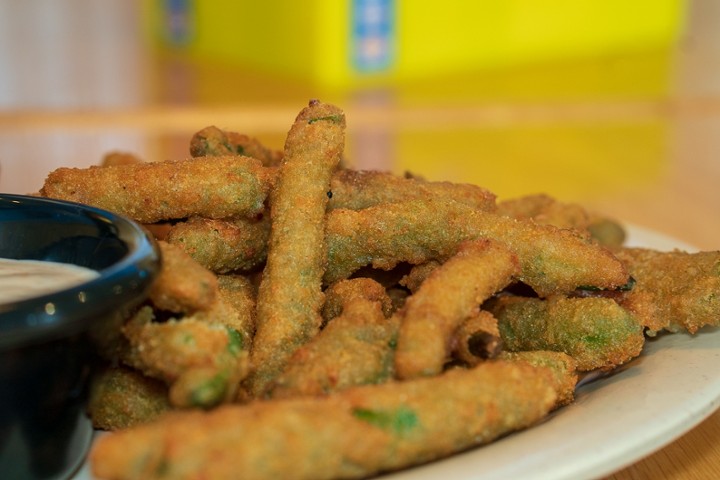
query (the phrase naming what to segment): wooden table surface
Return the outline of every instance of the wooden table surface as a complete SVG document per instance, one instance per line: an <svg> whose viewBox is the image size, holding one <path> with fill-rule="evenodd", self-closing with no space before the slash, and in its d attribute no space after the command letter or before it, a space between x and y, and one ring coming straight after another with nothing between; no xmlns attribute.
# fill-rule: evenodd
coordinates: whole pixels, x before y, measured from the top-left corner
<svg viewBox="0 0 720 480"><path fill-rule="evenodd" d="M72 7L82 9L103 28L90 27L55 7L54 37L33 36L7 22L7 18L38 18L32 7L0 6L6 28L0 28L0 44L23 43L24 52L0 51L0 187L0 192L35 193L50 170L62 166L86 166L98 163L106 151L125 150L150 160L187 157L190 134L210 124L252 135L279 149L295 113L312 97L336 103L346 110L349 128L346 157L356 168L377 168L418 173L430 179L479 183L496 192L501 199L541 191L588 206L627 222L661 232L703 250L720 250L720 33L720 7L709 1L692 4L686 33L676 49L625 54L607 58L539 66L360 91L329 90L249 72L240 67L193 61L178 55L153 53L140 38L137 6L130 2L109 2L102 10L83 0L73 0ZM616 480L662 478L682 480L720 478L720 412L716 412L699 425L660 450L607 478Z"/></svg>

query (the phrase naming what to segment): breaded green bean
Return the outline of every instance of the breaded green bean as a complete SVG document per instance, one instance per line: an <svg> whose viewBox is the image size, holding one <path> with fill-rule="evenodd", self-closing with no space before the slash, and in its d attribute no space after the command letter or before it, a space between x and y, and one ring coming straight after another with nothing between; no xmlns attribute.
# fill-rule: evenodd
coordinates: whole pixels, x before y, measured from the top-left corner
<svg viewBox="0 0 720 480"><path fill-rule="evenodd" d="M98 207L127 216L141 223L154 223L162 220L179 219L195 216L214 218L247 217L252 218L262 211L274 177L271 171L263 167L259 160L248 157L229 156L212 158L206 157L182 160L106 166L92 166L88 168L59 168L49 174L40 192L41 196L73 201Z"/></svg>
<svg viewBox="0 0 720 480"><path fill-rule="evenodd" d="M575 390L579 377L577 370L577 362L570 356L562 352L546 351L524 351L520 352L501 352L498 358L510 361L524 361L538 367L547 367L553 374L556 381L556 389L558 396L556 407L567 405L573 402L575 394Z"/></svg>
<svg viewBox="0 0 720 480"><path fill-rule="evenodd" d="M384 287L376 281L370 278L361 277L346 280L342 280L330 286L325 292L325 299L322 310L323 320L327 322L340 315L347 304L351 301L357 298L365 299L380 303L383 313L386 317L390 316L393 310L391 301Z"/></svg>
<svg viewBox="0 0 720 480"><path fill-rule="evenodd" d="M303 395L321 395L345 389L351 386L380 383L392 378L394 346L397 335L398 325L396 318L387 318L383 312L381 302L365 298L355 297L346 302L341 314L330 321L314 338L294 352L289 361L286 369L278 376L271 389L270 396L274 398L284 398Z"/></svg>
<svg viewBox="0 0 720 480"><path fill-rule="evenodd" d="M395 355L395 374L400 380L439 374L450 358L452 351L452 340L457 329L487 298L507 286L520 271L517 257L500 244L486 240L464 242L460 245L457 253L431 273L416 292L408 298L403 309L399 313L401 319Z"/></svg>
<svg viewBox="0 0 720 480"><path fill-rule="evenodd" d="M216 276L194 260L181 248L160 240L157 245L160 247L162 262L160 273L149 289L149 300L159 309L177 313L189 313L210 308L217 298L218 285Z"/></svg>
<svg viewBox="0 0 720 480"><path fill-rule="evenodd" d="M389 172L363 170L341 169L332 178L330 189L332 196L328 204L329 209L341 208L354 210L358 210L380 204L417 199L425 199L432 198L453 200L481 210L494 211L496 207L494 194L486 189L476 185L447 182L434 182L413 178L408 178L396 175Z"/></svg>
<svg viewBox="0 0 720 480"><path fill-rule="evenodd" d="M235 132L222 130L215 126L209 126L195 133L192 137L190 143L190 153L193 157L214 156L231 156L235 155L246 156L258 159L266 166L278 166L282 160L283 152L272 150L266 147L259 141L255 138Z"/></svg>
<svg viewBox="0 0 720 480"><path fill-rule="evenodd" d="M129 349L123 359L126 364L138 369L148 376L165 381L170 387L169 398L172 405L179 407L211 407L234 399L242 379L246 376L248 369L247 355L241 334L237 331L219 323L212 323L186 316L181 320L171 319L165 322L157 322L150 307L144 307L122 327L129 343Z"/></svg>
<svg viewBox="0 0 720 480"><path fill-rule="evenodd" d="M236 271L251 271L264 263L267 255L267 246L270 230L270 219L266 215L258 219L247 219L219 220L194 217L185 222L174 224L167 234L166 241L171 244L179 246L198 262L209 270L220 274Z"/></svg>
<svg viewBox="0 0 720 480"><path fill-rule="evenodd" d="M497 204L497 211L504 215L520 219L531 219L537 223L551 225L561 228L569 228L584 232L603 245L614 247L619 247L624 242L626 235L625 230L617 221L590 211L578 204L560 201L546 194L534 194L505 200Z"/></svg>
<svg viewBox="0 0 720 480"><path fill-rule="evenodd" d="M415 293L420 287L425 280L435 269L441 265L441 262L434 260L429 261L412 267L409 273L401 278L398 283L409 290L410 292Z"/></svg>
<svg viewBox="0 0 720 480"><path fill-rule="evenodd" d="M618 366L639 355L644 344L643 329L635 316L611 299L602 297L570 298L557 295L545 299L505 296L499 297L486 306L496 317L505 349L511 351L546 350L563 352L576 359L578 371L588 371L596 369L608 370Z"/></svg>
<svg viewBox="0 0 720 480"><path fill-rule="evenodd" d="M390 269L402 262L420 264L432 259L447 259L462 241L483 238L493 239L501 243L518 256L522 269L519 279L533 288L541 296L559 292L569 292L579 286L591 285L601 288L615 288L627 283L629 277L624 267L610 251L570 231L547 225L540 225L474 209L453 201L426 200L387 204L356 211L340 209L329 212L327 218L326 236L329 264L324 278L328 284L348 276L368 263L377 268Z"/></svg>
<svg viewBox="0 0 720 480"><path fill-rule="evenodd" d="M649 330L650 335L661 330L667 330L673 332L684 330L694 333L705 325L720 326L720 251L711 251L691 253L680 251L664 252L641 248L625 248L615 252L619 259L625 263L636 283L623 300L622 304L635 313Z"/></svg>
<svg viewBox="0 0 720 480"><path fill-rule="evenodd" d="M518 219L531 219L540 224L547 224L562 228L570 228L582 231L586 230L589 224L589 214L584 208L577 204L561 202L546 194L534 194L509 199L499 202L497 206L498 213Z"/></svg>
<svg viewBox="0 0 720 480"><path fill-rule="evenodd" d="M504 434L533 425L542 419L556 403L553 377L547 368L533 366L524 362L498 362L485 363L473 369L455 369L436 377L353 388L320 398L300 398L224 406L209 412L172 412L156 422L101 437L90 454L93 475L108 480L173 478L178 480L205 478L220 480L242 477L246 479L310 479L361 478L437 459L490 441Z"/></svg>
<svg viewBox="0 0 720 480"><path fill-rule="evenodd" d="M344 147L345 115L337 107L312 100L309 105L299 113L287 136L284 153L284 160L277 183L270 200L271 229L267 259L258 293L257 326L251 354L252 371L247 383L250 393L255 396L260 396L273 379L282 371L293 352L316 334L321 324L320 311L323 299L322 280L326 263L324 244L325 213L331 176L338 164Z"/></svg>
<svg viewBox="0 0 720 480"><path fill-rule="evenodd" d="M161 414L170 410L171 406L168 400L168 390L165 384L155 379L148 377L133 369L123 366L112 367L108 366L103 368L94 375L91 381L87 412L95 428L109 431L127 428L157 419Z"/></svg>
<svg viewBox="0 0 720 480"><path fill-rule="evenodd" d="M225 325L238 331L242 335L244 348L249 351L251 349L252 339L255 331L256 299L257 294L255 285L246 277L241 275L218 275L218 282L220 298L233 311L220 319L218 314L214 318Z"/></svg>

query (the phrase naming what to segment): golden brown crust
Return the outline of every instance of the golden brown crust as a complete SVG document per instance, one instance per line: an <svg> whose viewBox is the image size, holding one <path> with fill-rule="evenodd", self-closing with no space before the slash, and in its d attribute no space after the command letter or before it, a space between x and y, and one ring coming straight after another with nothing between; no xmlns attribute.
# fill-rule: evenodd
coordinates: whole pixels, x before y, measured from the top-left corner
<svg viewBox="0 0 720 480"><path fill-rule="evenodd" d="M340 160L344 145L345 119L343 112L335 106L312 101L297 117L287 136L282 167L270 200L271 229L267 259L258 293L257 328L251 358L253 369L247 383L251 395L260 396L272 381L283 369L292 352L315 335L321 326L320 311L323 299L321 287L326 264L324 244L325 215L330 179Z"/></svg>
<svg viewBox="0 0 720 480"><path fill-rule="evenodd" d="M460 245L456 254L432 272L422 284L416 293L409 297L404 307L398 314L401 318L395 357L396 376L401 379L438 375L452 354L452 340L457 329L487 298L507 286L520 271L517 257L501 245L487 240L467 241Z"/></svg>
<svg viewBox="0 0 720 480"><path fill-rule="evenodd" d="M196 215L212 218L253 217L262 211L264 203L274 178L271 171L263 168L258 160L247 157L230 157L202 158L101 167L97 166L86 168L59 168L49 174L40 193L47 197L78 202L106 209L131 218L141 223L149 224L164 220L185 218Z"/></svg>

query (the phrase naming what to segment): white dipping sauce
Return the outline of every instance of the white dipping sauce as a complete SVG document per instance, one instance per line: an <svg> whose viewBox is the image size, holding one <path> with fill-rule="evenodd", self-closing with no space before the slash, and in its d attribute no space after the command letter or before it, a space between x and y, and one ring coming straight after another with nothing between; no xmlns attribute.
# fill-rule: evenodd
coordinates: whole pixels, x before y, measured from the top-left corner
<svg viewBox="0 0 720 480"><path fill-rule="evenodd" d="M5 304L67 289L98 277L99 273L94 270L70 264L44 261L4 259L0 257L0 304Z"/></svg>

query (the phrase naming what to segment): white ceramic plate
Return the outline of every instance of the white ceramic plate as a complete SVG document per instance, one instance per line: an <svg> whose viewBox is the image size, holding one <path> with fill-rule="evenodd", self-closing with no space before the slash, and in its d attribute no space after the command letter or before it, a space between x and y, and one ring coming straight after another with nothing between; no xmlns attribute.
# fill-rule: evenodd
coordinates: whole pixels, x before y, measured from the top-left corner
<svg viewBox="0 0 720 480"><path fill-rule="evenodd" d="M642 355L617 373L579 387L575 403L557 411L541 424L506 437L491 444L442 460L381 477L391 480L435 480L439 478L465 479L582 480L602 477L636 461L669 443L698 424L720 407L720 329L706 329L693 336L685 334L665 335L647 342ZM657 233L630 226L628 245L645 246L661 250L676 248L695 250L689 246ZM90 480L89 471L85 467L75 478L79 480Z"/></svg>

